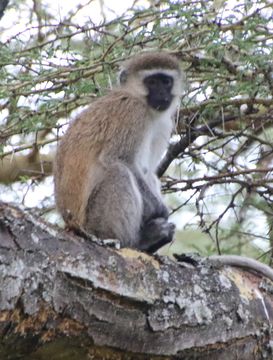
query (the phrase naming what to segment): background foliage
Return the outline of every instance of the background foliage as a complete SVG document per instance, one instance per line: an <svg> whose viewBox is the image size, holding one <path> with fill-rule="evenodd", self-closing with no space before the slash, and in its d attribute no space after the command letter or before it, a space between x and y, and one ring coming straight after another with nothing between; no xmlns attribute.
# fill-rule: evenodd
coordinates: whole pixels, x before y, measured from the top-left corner
<svg viewBox="0 0 273 360"><path fill-rule="evenodd" d="M122 5L117 2L88 0L80 1L13 0L8 2L0 22L0 180L1 200L19 202L55 222L52 180L52 163L57 142L64 132L69 121L80 109L105 92L114 82L119 62L144 49L168 49L179 57L187 77L187 83L178 118L176 130L167 153L157 173L162 177L163 189L172 210L172 218L178 227L176 247L208 253L217 251L258 256L266 252L271 259L273 236L273 119L273 66L273 2L268 0L210 1L132 1ZM116 9L123 6L123 10L113 11L109 7Z"/></svg>

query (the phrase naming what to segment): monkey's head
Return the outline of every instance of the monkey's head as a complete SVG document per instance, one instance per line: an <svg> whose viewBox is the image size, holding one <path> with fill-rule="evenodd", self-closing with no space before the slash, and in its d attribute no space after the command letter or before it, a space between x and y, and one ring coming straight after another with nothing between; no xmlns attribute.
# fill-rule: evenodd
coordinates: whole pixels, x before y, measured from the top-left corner
<svg viewBox="0 0 273 360"><path fill-rule="evenodd" d="M142 53L133 57L123 64L120 73L119 79L121 86L126 88L126 90L137 96L144 97L150 107L154 110L161 112L166 110L180 97L182 90L182 75L178 60L173 56L166 52L152 52Z"/></svg>

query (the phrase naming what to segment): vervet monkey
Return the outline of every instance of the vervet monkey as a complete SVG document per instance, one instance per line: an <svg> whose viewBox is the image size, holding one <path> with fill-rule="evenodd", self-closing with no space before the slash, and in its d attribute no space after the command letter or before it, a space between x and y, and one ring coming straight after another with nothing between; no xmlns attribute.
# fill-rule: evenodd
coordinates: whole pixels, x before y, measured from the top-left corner
<svg viewBox="0 0 273 360"><path fill-rule="evenodd" d="M174 117L179 103L182 90L182 76L178 60L167 52L147 52L135 56L123 64L120 75L120 85L106 95L96 100L74 120L66 132L58 147L55 165L55 195L57 207L68 227L85 231L102 239L119 239L122 247L132 247L149 252L153 252L173 239L174 225L168 222L168 211L162 200L159 181L155 173L161 159L167 147L174 125Z"/></svg>
<svg viewBox="0 0 273 360"><path fill-rule="evenodd" d="M173 239L174 225L168 222L168 211L161 198L160 184L155 174L159 162L167 147L174 124L173 116L176 111L182 90L182 76L177 59L165 52L141 53L124 63L120 75L120 86L105 96L95 101L75 119L62 139L58 148L54 167L55 193L57 206L69 228L83 230L102 239L119 239L122 245L152 252ZM273 269L252 259L239 256L225 255L209 257L210 261L217 264L236 266L253 270L273 280Z"/></svg>

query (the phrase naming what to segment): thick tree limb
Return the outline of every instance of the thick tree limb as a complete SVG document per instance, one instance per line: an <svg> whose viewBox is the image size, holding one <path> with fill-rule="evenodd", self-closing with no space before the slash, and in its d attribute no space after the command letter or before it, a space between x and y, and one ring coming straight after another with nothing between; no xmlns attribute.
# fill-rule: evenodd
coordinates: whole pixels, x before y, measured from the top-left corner
<svg viewBox="0 0 273 360"><path fill-rule="evenodd" d="M0 354L1 359L115 359L262 359L271 356L270 330L273 322L273 304L272 285L253 274L230 268L214 269L207 262L191 268L185 268L179 263L165 257L152 257L130 249L116 250L56 229L14 207L0 203L0 282L1 286L0 303L0 331L1 335Z"/></svg>
<svg viewBox="0 0 273 360"><path fill-rule="evenodd" d="M49 154L39 154L34 157L27 155L11 155L7 156L0 160L0 183L9 184L19 180L23 177L33 178L42 178L51 174L52 172L54 154L53 153Z"/></svg>

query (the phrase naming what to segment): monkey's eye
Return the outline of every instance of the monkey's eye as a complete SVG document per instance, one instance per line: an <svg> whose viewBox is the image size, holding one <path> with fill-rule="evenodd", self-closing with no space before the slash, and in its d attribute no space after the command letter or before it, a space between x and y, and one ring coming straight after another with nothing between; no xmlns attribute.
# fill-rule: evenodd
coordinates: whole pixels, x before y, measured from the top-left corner
<svg viewBox="0 0 273 360"><path fill-rule="evenodd" d="M164 85L164 86L169 88L172 87L173 83L173 79L171 77L167 76L166 75L163 79L162 77L162 82Z"/></svg>
<svg viewBox="0 0 273 360"><path fill-rule="evenodd" d="M147 77L144 79L144 83L147 87L149 89L157 89L162 86L166 89L171 89L173 85L173 79L172 77L162 73L158 73Z"/></svg>
<svg viewBox="0 0 273 360"><path fill-rule="evenodd" d="M149 77L145 79L145 82L146 86L151 87L156 87L158 84L158 80L154 77Z"/></svg>

